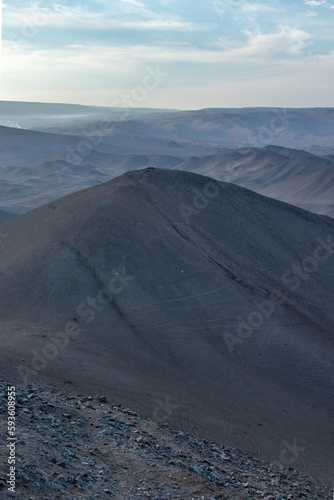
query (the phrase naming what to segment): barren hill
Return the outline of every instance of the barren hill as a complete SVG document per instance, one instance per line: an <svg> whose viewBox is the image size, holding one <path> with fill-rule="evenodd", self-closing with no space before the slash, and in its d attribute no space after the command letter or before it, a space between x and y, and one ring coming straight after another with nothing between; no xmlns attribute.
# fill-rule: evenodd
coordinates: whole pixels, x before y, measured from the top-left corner
<svg viewBox="0 0 334 500"><path fill-rule="evenodd" d="M333 377L334 221L254 193L243 188L187 172L148 169L128 173L107 183L65 197L4 224L1 230L9 235L0 245L0 305L2 313L1 373L21 381L38 380L63 386L68 382L85 393L100 392L133 409L204 438L237 448L282 465L291 465L330 484L332 480L333 446Z"/></svg>

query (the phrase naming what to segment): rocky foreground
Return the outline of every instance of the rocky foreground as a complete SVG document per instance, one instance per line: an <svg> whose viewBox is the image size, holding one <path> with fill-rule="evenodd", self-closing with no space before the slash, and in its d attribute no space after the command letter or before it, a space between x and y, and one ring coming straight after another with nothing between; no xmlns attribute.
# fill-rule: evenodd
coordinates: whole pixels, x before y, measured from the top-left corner
<svg viewBox="0 0 334 500"><path fill-rule="evenodd" d="M223 499L332 499L332 492L319 484L317 480L305 476L289 468L284 468L259 461L242 452L199 439L142 417L138 414L109 402L102 396L81 396L38 385L30 385L16 389L16 477L15 494L8 492L7 475L9 471L7 440L8 436L7 419L8 397L7 385L1 380L1 405L0 498L7 498L12 496L21 499L150 499L158 500Z"/></svg>

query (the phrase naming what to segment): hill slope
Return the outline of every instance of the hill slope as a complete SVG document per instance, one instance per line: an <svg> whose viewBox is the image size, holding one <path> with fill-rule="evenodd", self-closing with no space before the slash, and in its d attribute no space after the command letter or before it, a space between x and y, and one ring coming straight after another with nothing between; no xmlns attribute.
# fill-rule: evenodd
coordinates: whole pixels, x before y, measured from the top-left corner
<svg viewBox="0 0 334 500"><path fill-rule="evenodd" d="M334 274L333 241L334 221L259 195L245 189L186 172L148 169L126 174L105 184L65 197L48 206L44 206L3 225L1 229L9 235L0 246L1 267L0 302L2 313L2 332L1 371L26 380L56 381L59 386L69 381L83 391L100 391L130 407L206 438L253 453L268 460L292 465L331 484L333 449L328 445L333 438L333 293Z"/></svg>

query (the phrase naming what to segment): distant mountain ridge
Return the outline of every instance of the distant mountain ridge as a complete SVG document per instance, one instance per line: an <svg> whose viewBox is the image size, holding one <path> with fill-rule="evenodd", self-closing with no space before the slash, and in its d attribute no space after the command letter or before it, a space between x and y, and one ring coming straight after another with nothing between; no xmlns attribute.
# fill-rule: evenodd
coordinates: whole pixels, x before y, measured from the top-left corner
<svg viewBox="0 0 334 500"><path fill-rule="evenodd" d="M201 158L190 158L178 165L177 169L200 173L217 179L234 183L270 197L319 213L334 217L334 161L328 158L322 158L306 152L276 147L268 146L262 149L233 150L224 152L218 155Z"/></svg>
<svg viewBox="0 0 334 500"><path fill-rule="evenodd" d="M124 122L107 129L105 137L93 136L67 135L0 127L0 209L22 213L56 199L61 196L102 183L128 171L149 167L178 169L193 172L236 184L277 199L288 202L309 210L334 217L334 157L330 155L320 157L306 151L271 145L260 148L251 147L235 149L220 148L205 144L187 143L179 144L166 138L151 138L154 128L151 123L144 131L139 124ZM70 132L80 132L74 129Z"/></svg>
<svg viewBox="0 0 334 500"><path fill-rule="evenodd" d="M111 119L116 119L124 116L125 108L117 108L59 103L45 103L6 101L0 101L0 125L29 129L33 128L57 126L67 123L88 123L94 120ZM134 115L135 116L149 113L162 112L167 110L144 108L133 108L127 112L128 116Z"/></svg>

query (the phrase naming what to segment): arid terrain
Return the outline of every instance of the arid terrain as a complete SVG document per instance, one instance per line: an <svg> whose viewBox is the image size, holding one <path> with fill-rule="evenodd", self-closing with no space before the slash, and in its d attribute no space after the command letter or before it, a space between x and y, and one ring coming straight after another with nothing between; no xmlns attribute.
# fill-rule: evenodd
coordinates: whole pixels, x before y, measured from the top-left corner
<svg viewBox="0 0 334 500"><path fill-rule="evenodd" d="M17 498L205 499L330 499L332 494L334 453L334 329L333 108L272 110L262 108L187 112L135 109L126 114L120 109L26 103L25 107L0 101L0 284L1 336L0 369L4 414L1 423L2 438L6 440L6 385L17 387ZM7 496L1 470L0 495ZM1 460L6 470L6 447L1 448Z"/></svg>

